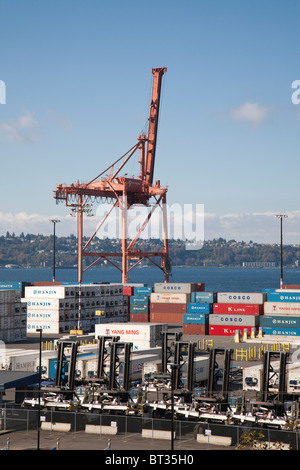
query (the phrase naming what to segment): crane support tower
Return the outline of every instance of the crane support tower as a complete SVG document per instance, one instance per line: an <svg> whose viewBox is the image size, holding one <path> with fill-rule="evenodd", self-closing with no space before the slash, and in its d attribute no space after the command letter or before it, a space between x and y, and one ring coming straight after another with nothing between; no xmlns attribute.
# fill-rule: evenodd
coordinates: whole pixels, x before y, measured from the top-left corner
<svg viewBox="0 0 300 470"><path fill-rule="evenodd" d="M171 269L169 256L166 199L167 188L160 185L160 180L153 181L156 148L162 79L167 68L152 68L153 80L152 97L150 107L150 113L148 121L148 136L142 133L137 137L137 143L118 159L101 173L88 183L75 183L70 185L58 184L54 193L55 202L63 202L77 214L78 252L78 283L82 282L83 273L98 262L103 259L120 270L122 274L122 282L127 284L129 271L138 265L146 258L164 272L164 281L168 282ZM89 245L111 213L115 208L119 208L122 245L121 252L102 252L88 251ZM135 247L139 237L149 222L154 211L159 207L162 211L163 241L163 249L146 252ZM83 246L83 215L91 210L90 206L96 198L102 201L110 200L114 201L110 209L98 224L94 232L87 242ZM127 211L135 205L140 205L150 208L146 219L136 232L135 236L129 241L127 235ZM140 158L139 157L140 172L137 177L120 176L120 172L138 149ZM89 257L91 263L83 269L83 257ZM160 257L160 263L154 259ZM129 260L134 260L130 267ZM118 258L122 263L117 263Z"/></svg>

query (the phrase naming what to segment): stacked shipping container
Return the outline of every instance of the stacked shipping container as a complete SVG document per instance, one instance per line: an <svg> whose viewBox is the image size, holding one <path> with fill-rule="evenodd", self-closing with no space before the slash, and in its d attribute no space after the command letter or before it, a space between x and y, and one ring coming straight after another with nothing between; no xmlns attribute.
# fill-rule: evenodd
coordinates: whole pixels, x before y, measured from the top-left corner
<svg viewBox="0 0 300 470"><path fill-rule="evenodd" d="M300 290L293 291L288 289L284 289L282 290L276 290L267 294L268 298L264 305L264 314L261 319L260 326L261 324L263 334L268 335L300 336Z"/></svg>
<svg viewBox="0 0 300 470"><path fill-rule="evenodd" d="M253 329L257 332L260 322L260 317L263 312L263 305L266 298L266 293L243 293L226 292L217 294L217 301L213 306L213 313L209 318L209 335L221 335L230 336L235 334L238 329L242 335L246 330L248 331Z"/></svg>
<svg viewBox="0 0 300 470"><path fill-rule="evenodd" d="M28 286L25 287L25 297L21 300L27 304L27 333L35 333L37 328L42 328L45 333L57 334L64 333L77 328L79 316L79 305L80 307L80 319L81 327L85 332L93 332L96 323L102 323L114 321L128 321L128 313L127 296L123 296L123 286L110 284L97 285L93 284L83 284L80 288L78 284L54 285L50 285Z"/></svg>
<svg viewBox="0 0 300 470"><path fill-rule="evenodd" d="M183 316L183 334L192 334L207 335L209 332L209 316L212 312L213 303L216 298L216 293L206 292L192 292L191 297L191 302L187 302L187 312Z"/></svg>
<svg viewBox="0 0 300 470"><path fill-rule="evenodd" d="M6 343L15 342L23 340L26 338L26 313L27 305L21 301L22 289L13 289L17 286L12 285L10 289L5 289L7 286L2 283L0 294L0 340Z"/></svg>
<svg viewBox="0 0 300 470"><path fill-rule="evenodd" d="M203 283L154 283L154 292L150 294L150 322L173 323L183 323L183 316L187 311L187 305L191 300L191 296L193 292L199 292L204 291L205 287Z"/></svg>

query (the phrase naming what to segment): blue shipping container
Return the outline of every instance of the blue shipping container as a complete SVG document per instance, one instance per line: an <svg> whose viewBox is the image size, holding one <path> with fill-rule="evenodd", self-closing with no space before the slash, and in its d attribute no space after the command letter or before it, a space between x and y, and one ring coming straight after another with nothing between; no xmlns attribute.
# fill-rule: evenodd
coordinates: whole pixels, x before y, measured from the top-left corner
<svg viewBox="0 0 300 470"><path fill-rule="evenodd" d="M149 307L148 303L146 304L141 303L137 304L131 304L130 302L130 312L133 313L148 313L149 311Z"/></svg>
<svg viewBox="0 0 300 470"><path fill-rule="evenodd" d="M142 286L138 287L134 287L134 295L149 295L153 292L153 288L151 287L145 287L147 286L141 287Z"/></svg>
<svg viewBox="0 0 300 470"><path fill-rule="evenodd" d="M148 303L149 301L149 297L146 295L135 295L130 297L130 303L133 304Z"/></svg>
<svg viewBox="0 0 300 470"><path fill-rule="evenodd" d="M23 290L25 287L26 283L24 282L20 282L16 281L10 282L1 281L0 284L0 290Z"/></svg>
<svg viewBox="0 0 300 470"><path fill-rule="evenodd" d="M262 315L260 318L260 326L267 327L277 326L280 327L285 327L300 328L300 317L296 317L288 315L283 316L271 315Z"/></svg>
<svg viewBox="0 0 300 470"><path fill-rule="evenodd" d="M209 303L192 303L188 302L187 305L187 313L197 313L195 312L204 313L212 313L212 311L213 305Z"/></svg>
<svg viewBox="0 0 300 470"><path fill-rule="evenodd" d="M275 292L273 293L268 293L268 301L271 302L300 302L300 292L294 292L285 293L279 292Z"/></svg>
<svg viewBox="0 0 300 470"><path fill-rule="evenodd" d="M273 327L262 327L262 330L263 334L269 335L273 335L292 336L300 336L300 328L293 328Z"/></svg>
<svg viewBox="0 0 300 470"><path fill-rule="evenodd" d="M183 323L205 324L209 324L208 323L209 314L203 313L196 313L194 314L187 313L183 314Z"/></svg>
<svg viewBox="0 0 300 470"><path fill-rule="evenodd" d="M216 302L217 296L217 294L213 292L207 292L203 291L205 292L192 292L191 296L191 300L192 302L207 303L212 303Z"/></svg>

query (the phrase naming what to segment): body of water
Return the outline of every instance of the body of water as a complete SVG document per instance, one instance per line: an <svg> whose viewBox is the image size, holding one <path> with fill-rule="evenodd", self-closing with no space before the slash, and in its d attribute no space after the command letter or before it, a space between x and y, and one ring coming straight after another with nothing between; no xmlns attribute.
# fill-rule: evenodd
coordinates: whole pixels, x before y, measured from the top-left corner
<svg viewBox="0 0 300 470"><path fill-rule="evenodd" d="M180 267L173 268L170 282L201 282L205 283L205 290L209 292L259 292L263 289L280 288L280 269L276 268L268 269L264 268L260 269L252 268L195 268ZM47 281L52 282L52 269L20 269L0 269L0 281L24 281L33 283L35 281ZM116 268L110 267L94 268L87 271L83 277L83 282L103 282L118 283L122 282L120 273ZM151 286L156 282L163 282L164 278L163 274L157 267L150 268L134 268L130 274L130 278L128 282L137 283L143 283ZM72 269L56 269L56 281L71 282L77 282L77 268ZM300 269L284 269L284 284L295 284L300 285Z"/></svg>

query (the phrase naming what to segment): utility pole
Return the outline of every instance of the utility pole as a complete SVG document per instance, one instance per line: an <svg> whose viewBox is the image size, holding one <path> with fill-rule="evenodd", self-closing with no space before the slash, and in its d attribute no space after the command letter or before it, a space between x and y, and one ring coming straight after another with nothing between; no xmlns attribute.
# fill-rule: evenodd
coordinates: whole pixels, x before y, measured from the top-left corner
<svg viewBox="0 0 300 470"><path fill-rule="evenodd" d="M282 222L283 218L287 218L288 217L287 215L279 214L274 217L281 219L280 220L280 269L280 287L282 290L283 284L283 239Z"/></svg>
<svg viewBox="0 0 300 470"><path fill-rule="evenodd" d="M56 219L52 219L48 221L52 223L53 223L53 283L55 280L55 262L56 264L55 257L55 242L56 236L55 231L56 223L58 223L61 221Z"/></svg>

